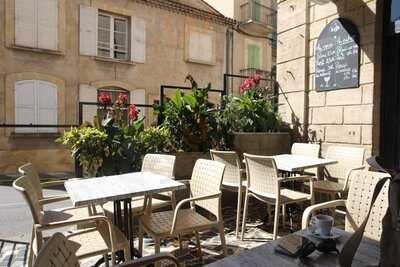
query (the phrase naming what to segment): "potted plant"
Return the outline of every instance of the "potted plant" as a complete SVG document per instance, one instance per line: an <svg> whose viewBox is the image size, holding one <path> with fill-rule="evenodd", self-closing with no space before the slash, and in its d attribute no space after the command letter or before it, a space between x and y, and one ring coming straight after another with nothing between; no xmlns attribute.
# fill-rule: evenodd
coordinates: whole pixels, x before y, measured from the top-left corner
<svg viewBox="0 0 400 267"><path fill-rule="evenodd" d="M278 114L275 109L272 99L267 93L267 89L260 86L261 77L258 74L245 80L240 87L240 96L229 95L224 98L222 104L222 108L218 120L220 126L224 133L226 146L231 147L236 151L240 153L249 153L261 155L270 155L286 153L289 151L290 143L290 134L286 132L280 132L281 126L281 121Z"/></svg>
<svg viewBox="0 0 400 267"><path fill-rule="evenodd" d="M174 154L177 156L176 163L176 177L185 179L190 178L195 162L200 158L209 158L209 149L215 146L218 134L217 127L216 110L213 104L208 101L208 93L211 87L211 84L204 88L200 88L192 76L188 75L186 78L191 84L191 89L190 93L184 94L181 90L177 90L170 100L161 107L158 108L159 115L162 115L163 119L162 125L168 129L171 133L171 138L173 145L178 151Z"/></svg>

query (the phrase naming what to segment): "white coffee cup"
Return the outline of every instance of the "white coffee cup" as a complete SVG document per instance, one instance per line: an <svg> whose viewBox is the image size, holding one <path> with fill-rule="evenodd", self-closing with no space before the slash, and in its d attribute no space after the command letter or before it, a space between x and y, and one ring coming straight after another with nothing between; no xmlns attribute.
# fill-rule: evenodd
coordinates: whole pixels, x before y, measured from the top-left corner
<svg viewBox="0 0 400 267"><path fill-rule="evenodd" d="M333 217L326 215L319 214L312 217L311 222L311 223L313 227L313 232L316 234L323 236L330 236L332 232L332 228L334 223L334 221Z"/></svg>

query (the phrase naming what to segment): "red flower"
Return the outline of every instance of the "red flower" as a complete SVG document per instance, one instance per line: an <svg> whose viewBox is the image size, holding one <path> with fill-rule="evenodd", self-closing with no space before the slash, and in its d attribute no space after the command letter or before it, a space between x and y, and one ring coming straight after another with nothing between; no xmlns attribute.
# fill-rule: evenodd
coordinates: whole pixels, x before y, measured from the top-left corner
<svg viewBox="0 0 400 267"><path fill-rule="evenodd" d="M250 89L256 84L254 80L251 78L249 78L245 80L244 81L241 85L240 88L240 93L242 93L242 94Z"/></svg>
<svg viewBox="0 0 400 267"><path fill-rule="evenodd" d="M260 82L261 78L262 78L260 74L257 74L253 76L253 78L254 82L258 84Z"/></svg>
<svg viewBox="0 0 400 267"><path fill-rule="evenodd" d="M112 101L110 94L105 92L101 92L99 96L98 97L98 102L101 104L107 106L105 105L110 105Z"/></svg>
<svg viewBox="0 0 400 267"><path fill-rule="evenodd" d="M129 107L129 111L128 115L130 120L133 121L137 120L138 116L138 112L136 106L133 104L132 103Z"/></svg>
<svg viewBox="0 0 400 267"><path fill-rule="evenodd" d="M119 93L118 96L118 101L124 104L126 104L128 101L128 97L126 93Z"/></svg>

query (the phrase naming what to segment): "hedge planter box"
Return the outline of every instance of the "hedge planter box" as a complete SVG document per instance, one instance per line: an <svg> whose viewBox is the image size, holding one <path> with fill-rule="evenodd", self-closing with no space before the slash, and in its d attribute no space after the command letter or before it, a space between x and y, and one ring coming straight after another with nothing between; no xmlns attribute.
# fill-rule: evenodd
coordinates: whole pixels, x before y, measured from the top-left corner
<svg viewBox="0 0 400 267"><path fill-rule="evenodd" d="M281 132L271 133L267 132L255 133L236 132L234 135L234 150L241 154L244 153L248 153L252 154L270 156L280 154L286 154L290 152L291 138L290 133Z"/></svg>
<svg viewBox="0 0 400 267"><path fill-rule="evenodd" d="M176 156L175 167L175 176L177 180L188 179L190 179L192 174L193 169L195 164L198 159L210 159L210 155L209 153L197 152L178 152L174 153L171 153Z"/></svg>

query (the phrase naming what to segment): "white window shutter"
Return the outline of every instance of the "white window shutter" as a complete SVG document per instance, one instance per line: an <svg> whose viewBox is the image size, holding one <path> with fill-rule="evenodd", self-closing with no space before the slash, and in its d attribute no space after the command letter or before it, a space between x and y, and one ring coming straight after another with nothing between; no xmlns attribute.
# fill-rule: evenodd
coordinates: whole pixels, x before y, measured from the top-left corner
<svg viewBox="0 0 400 267"><path fill-rule="evenodd" d="M136 104L134 105L142 104L146 104L146 93L145 89L138 89L130 92L130 100L131 104ZM138 118L140 119L144 118L145 114L145 108L141 107L137 107L137 109L139 112Z"/></svg>
<svg viewBox="0 0 400 267"><path fill-rule="evenodd" d="M15 102L15 124L35 124L36 119L35 98L35 81L31 80L15 82L14 100ZM36 132L35 128L15 128L15 133L25 133Z"/></svg>
<svg viewBox="0 0 400 267"><path fill-rule="evenodd" d="M144 63L146 59L146 23L144 19L133 17L131 17L131 60L135 62L137 62Z"/></svg>
<svg viewBox="0 0 400 267"><path fill-rule="evenodd" d="M36 90L37 119L37 124L45 124L58 125L58 99L57 86L51 83L44 81L37 81ZM38 128L38 132L50 132L52 133L57 132L57 128Z"/></svg>
<svg viewBox="0 0 400 267"><path fill-rule="evenodd" d="M81 5L80 8L80 55L95 56L97 55L97 28L98 10L95 8Z"/></svg>
<svg viewBox="0 0 400 267"><path fill-rule="evenodd" d="M37 39L37 33L36 20L37 22L36 13L36 1L32 0L15 0L15 45L29 47L36 47Z"/></svg>
<svg viewBox="0 0 400 267"><path fill-rule="evenodd" d="M38 40L38 48L53 50L58 50L58 0L40 0L36 3L38 3L37 14L38 27L38 32L37 36Z"/></svg>
<svg viewBox="0 0 400 267"><path fill-rule="evenodd" d="M86 84L82 84L80 85L79 96L79 100L80 102L84 102L97 103L97 88ZM95 105L83 105L82 114L82 122L87 122L92 123L95 115L97 115L97 106Z"/></svg>

